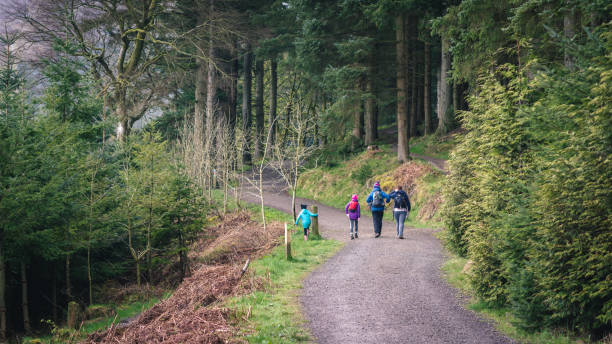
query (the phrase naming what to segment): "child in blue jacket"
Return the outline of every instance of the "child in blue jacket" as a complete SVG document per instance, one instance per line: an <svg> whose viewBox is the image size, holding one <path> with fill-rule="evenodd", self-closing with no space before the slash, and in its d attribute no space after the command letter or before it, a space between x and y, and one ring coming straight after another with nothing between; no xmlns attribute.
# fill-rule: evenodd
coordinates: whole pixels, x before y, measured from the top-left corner
<svg viewBox="0 0 612 344"><path fill-rule="evenodd" d="M300 220L302 221L302 225L304 230L304 239L306 242L309 233L309 229L311 222L310 216L315 216L316 218L317 214L312 213L307 209L307 205L303 204L301 204L301 209L302 209L298 216L296 221L296 225L298 224Z"/></svg>

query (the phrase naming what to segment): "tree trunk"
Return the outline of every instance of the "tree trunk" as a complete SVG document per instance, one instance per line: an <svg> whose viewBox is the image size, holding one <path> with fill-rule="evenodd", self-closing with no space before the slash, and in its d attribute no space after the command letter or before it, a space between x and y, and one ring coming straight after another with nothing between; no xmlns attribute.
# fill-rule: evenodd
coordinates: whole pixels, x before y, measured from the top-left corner
<svg viewBox="0 0 612 344"><path fill-rule="evenodd" d="M89 305L91 306L93 303L92 271L91 266L91 243L92 229L92 225L90 222L89 227L89 234L87 248L87 267L88 283ZM90 216L91 218L91 213Z"/></svg>
<svg viewBox="0 0 612 344"><path fill-rule="evenodd" d="M206 64L201 60L196 71L195 92L194 117L194 138L196 147L200 147L203 143L204 125L206 113Z"/></svg>
<svg viewBox="0 0 612 344"><path fill-rule="evenodd" d="M152 220L152 199L151 200L149 211L149 222L146 235L147 247L146 261L147 271L147 280L148 284L152 284L153 279L152 257L151 242ZM151 185L151 193L153 192L153 185ZM151 194L150 196L152 198Z"/></svg>
<svg viewBox="0 0 612 344"><path fill-rule="evenodd" d="M237 120L237 112L238 90L238 68L239 70L237 48L235 48L232 54L232 59L230 67L230 85L229 108L229 117L228 121L230 129L230 138L234 139L234 132Z"/></svg>
<svg viewBox="0 0 612 344"><path fill-rule="evenodd" d="M453 82L452 85L452 94L453 112L451 113L455 114L460 108L459 107L459 87L457 83L458 82Z"/></svg>
<svg viewBox="0 0 612 344"><path fill-rule="evenodd" d="M576 19L576 14L574 9L568 9L564 15L563 28L564 36L568 42L572 41L575 35ZM569 49L566 44L564 51L564 66L571 70L574 68L574 61L573 57L569 54Z"/></svg>
<svg viewBox="0 0 612 344"><path fill-rule="evenodd" d="M58 302L57 297L57 265L54 261L53 264L53 269L52 296L52 311L53 321L57 324L58 320L57 303Z"/></svg>
<svg viewBox="0 0 612 344"><path fill-rule="evenodd" d="M256 86L255 109L255 125L256 129L255 140L255 158L261 158L263 155L262 148L263 150L264 130L264 105L263 101L264 85L264 61L260 59L256 59L255 68Z"/></svg>
<svg viewBox="0 0 612 344"><path fill-rule="evenodd" d="M438 85L438 102L437 106L438 118L438 124L437 133L441 135L448 133L452 119L452 113L449 109L452 95L448 74L450 70L450 56L448 39L442 38L441 60L440 77Z"/></svg>
<svg viewBox="0 0 612 344"><path fill-rule="evenodd" d="M409 18L411 19L410 28L410 32L411 52L410 56L411 66L410 71L411 69L410 85L411 89L410 94L410 137L416 137L417 106L417 49L416 38L417 32L417 27L414 18Z"/></svg>
<svg viewBox="0 0 612 344"><path fill-rule="evenodd" d="M396 42L397 78L396 76L397 87L397 116L398 138L398 161L404 162L409 160L409 136L407 102L406 91L407 93L407 84L406 71L408 63L406 53L406 21L404 13L395 17Z"/></svg>
<svg viewBox="0 0 612 344"><path fill-rule="evenodd" d="M149 163L149 170L150 174L149 179L149 210L147 231L146 235L147 247L146 259L147 269L148 283L152 284L153 273L152 262L151 237L153 217L153 196L155 191L154 176L154 158L152 154ZM152 141L152 134L149 130L149 140Z"/></svg>
<svg viewBox="0 0 612 344"><path fill-rule="evenodd" d="M65 260L65 264L66 288L66 296L68 301L72 301L70 277L70 254L66 254Z"/></svg>
<svg viewBox="0 0 612 344"><path fill-rule="evenodd" d="M216 65L217 61L217 51L214 40L215 34L213 29L215 25L209 25L209 39L208 54L207 83L206 106L206 127L205 129L208 135L214 135L214 129L216 126L216 114L218 102L217 95L217 89L218 85ZM214 21L215 17L215 0L210 0L210 19Z"/></svg>
<svg viewBox="0 0 612 344"><path fill-rule="evenodd" d="M136 261L135 259L136 268L137 286L140 290L141 284L141 278L140 265L140 261L138 258Z"/></svg>
<svg viewBox="0 0 612 344"><path fill-rule="evenodd" d="M362 110L361 101L358 96L355 96L355 99L352 100L352 104L348 105L352 108L353 116L353 129L352 134L354 138L352 144L352 149L355 150L358 144L362 141L363 137L362 125L363 121L363 114ZM359 93L359 89L354 92L357 94Z"/></svg>
<svg viewBox="0 0 612 344"><path fill-rule="evenodd" d="M28 291L27 280L26 265L23 261L20 264L21 286L22 302L22 308L23 318L24 330L26 334L31 334L31 329L29 313L28 298Z"/></svg>
<svg viewBox="0 0 612 344"><path fill-rule="evenodd" d="M424 123L423 116L423 82L422 78L418 77L417 79L416 106L416 124L417 128ZM418 130L416 131L418 135L422 135L423 133L424 132Z"/></svg>
<svg viewBox="0 0 612 344"><path fill-rule="evenodd" d="M287 142L287 138L290 127L290 123L292 114L293 104L293 100L296 89L296 82L297 78L295 74L294 73L292 84L289 95L288 103L286 107L285 125L284 128L283 135L282 144L286 144Z"/></svg>
<svg viewBox="0 0 612 344"><path fill-rule="evenodd" d="M274 146L275 142L276 130L276 123L275 123L277 112L277 63L276 58L272 58L270 64L270 102L269 123L270 129L271 127L270 140L271 146Z"/></svg>
<svg viewBox="0 0 612 344"><path fill-rule="evenodd" d="M374 61L371 61L370 68L370 72L367 78L366 83L366 91L367 97L365 103L365 145L368 146L373 144L376 136L375 132L377 131L376 125L375 114L376 102L374 86L374 69L373 71L375 65Z"/></svg>
<svg viewBox="0 0 612 344"><path fill-rule="evenodd" d="M251 137L250 133L252 124L251 107L251 91L252 77L251 73L252 65L252 54L250 51L250 45L247 44L247 51L244 56L244 75L243 90L242 109L243 133L244 137L243 142L243 164L251 164L251 152L250 154Z"/></svg>
<svg viewBox="0 0 612 344"><path fill-rule="evenodd" d="M378 126L379 110L379 106L377 102L374 107L373 121L374 125L374 131L373 129L374 138L375 140L379 139Z"/></svg>
<svg viewBox="0 0 612 344"><path fill-rule="evenodd" d="M216 50L213 43L211 38L209 50L209 57L207 79L206 109L206 132L210 135L214 135L214 132L216 125L217 118L216 117L218 103L217 94L217 73L215 64L216 58Z"/></svg>
<svg viewBox="0 0 612 344"><path fill-rule="evenodd" d="M119 141L123 141L127 137L128 137L131 129L131 125L128 114L127 107L127 96L125 87L119 86L115 93L115 100L117 105L116 114L120 121L119 126L117 129L117 137Z"/></svg>
<svg viewBox="0 0 612 344"><path fill-rule="evenodd" d="M363 135L362 128L362 116L361 101L356 96L353 100L351 105L353 114L353 129L352 133L354 138L355 138L354 142L358 142L358 141L362 140ZM356 94L360 91L356 90Z"/></svg>
<svg viewBox="0 0 612 344"><path fill-rule="evenodd" d="M179 261L181 269L181 282L183 281L185 277L189 275L189 269L188 260L186 254L186 249L185 251L186 246L183 235L182 231L180 228L180 222L179 225L178 233L179 245Z"/></svg>
<svg viewBox="0 0 612 344"><path fill-rule="evenodd" d="M430 44L427 42L425 42L424 53L424 86L423 95L424 117L424 134L429 135L431 131L431 110L430 99L431 77L430 75L431 71L431 67Z"/></svg>
<svg viewBox="0 0 612 344"><path fill-rule="evenodd" d="M295 208L296 202L296 192L295 188L292 188L292 209L293 221L295 222L297 218L296 207Z"/></svg>
<svg viewBox="0 0 612 344"><path fill-rule="evenodd" d="M3 343L7 342L6 330L7 316L6 302L5 298L6 290L6 275L5 271L6 267L4 259L4 253L3 249L4 241L1 232L0 235L0 342Z"/></svg>

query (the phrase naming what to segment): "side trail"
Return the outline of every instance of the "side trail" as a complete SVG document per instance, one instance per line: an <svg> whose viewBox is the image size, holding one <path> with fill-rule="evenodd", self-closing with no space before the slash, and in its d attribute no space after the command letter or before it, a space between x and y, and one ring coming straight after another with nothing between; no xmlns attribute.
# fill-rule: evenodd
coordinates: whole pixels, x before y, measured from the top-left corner
<svg viewBox="0 0 612 344"><path fill-rule="evenodd" d="M373 238L372 218L365 216L359 221L359 239L350 240L348 232L348 220L343 211L320 204L311 200L297 199L297 207L301 203L319 206L319 229L323 236L346 242L345 248L311 274L304 282L304 289L300 300L311 331L318 343L429 343L514 343L511 340L498 333L491 324L462 307L461 294L442 279L440 268L446 257L443 248L431 229L404 228L405 240L395 239L395 224L384 221L381 238ZM266 206L291 213L291 198L282 190L273 172L267 170L264 174L265 184L264 202ZM260 202L256 194L247 190L242 194L248 202ZM364 200L366 195L359 195L362 206L362 216L368 213Z"/></svg>

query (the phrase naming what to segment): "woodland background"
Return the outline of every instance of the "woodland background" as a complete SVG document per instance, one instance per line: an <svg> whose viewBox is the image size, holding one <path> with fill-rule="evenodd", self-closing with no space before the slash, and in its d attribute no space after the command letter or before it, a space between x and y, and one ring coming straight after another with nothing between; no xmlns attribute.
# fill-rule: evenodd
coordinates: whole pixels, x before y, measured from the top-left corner
<svg viewBox="0 0 612 344"><path fill-rule="evenodd" d="M461 137L450 158L450 172L443 192L447 247L473 260L473 284L479 297L489 303L510 306L524 328L558 327L602 337L612 325L612 40L609 2L604 0L470 0L458 1L382 0L196 1L121 0L4 1L2 17L0 63L0 339L37 330L42 318L61 323L70 300L89 306L104 298L104 291L117 284L176 285L189 271L188 248L210 220L225 209L229 197L238 197L245 170L294 161L285 173L294 190L300 170L313 166L330 166L380 141L384 135L397 134L397 161L408 162L411 137L445 134L459 127ZM220 186L222 197L213 196Z"/></svg>

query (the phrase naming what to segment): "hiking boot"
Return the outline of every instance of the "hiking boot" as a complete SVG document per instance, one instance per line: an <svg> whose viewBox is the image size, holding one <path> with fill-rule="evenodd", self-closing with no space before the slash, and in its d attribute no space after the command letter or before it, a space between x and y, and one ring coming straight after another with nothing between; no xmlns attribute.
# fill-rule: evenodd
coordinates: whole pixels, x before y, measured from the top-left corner
<svg viewBox="0 0 612 344"><path fill-rule="evenodd" d="M398 236L398 239L404 239L404 237L402 236Z"/></svg>
<svg viewBox="0 0 612 344"><path fill-rule="evenodd" d="M358 234L359 233L355 232L354 237L356 240L358 238Z"/></svg>
<svg viewBox="0 0 612 344"><path fill-rule="evenodd" d="M351 241L352 240L354 239L354 235L352 233L350 236Z"/></svg>
<svg viewBox="0 0 612 344"><path fill-rule="evenodd" d="M375 239L376 238L380 237L381 233L376 233L375 235Z"/></svg>

